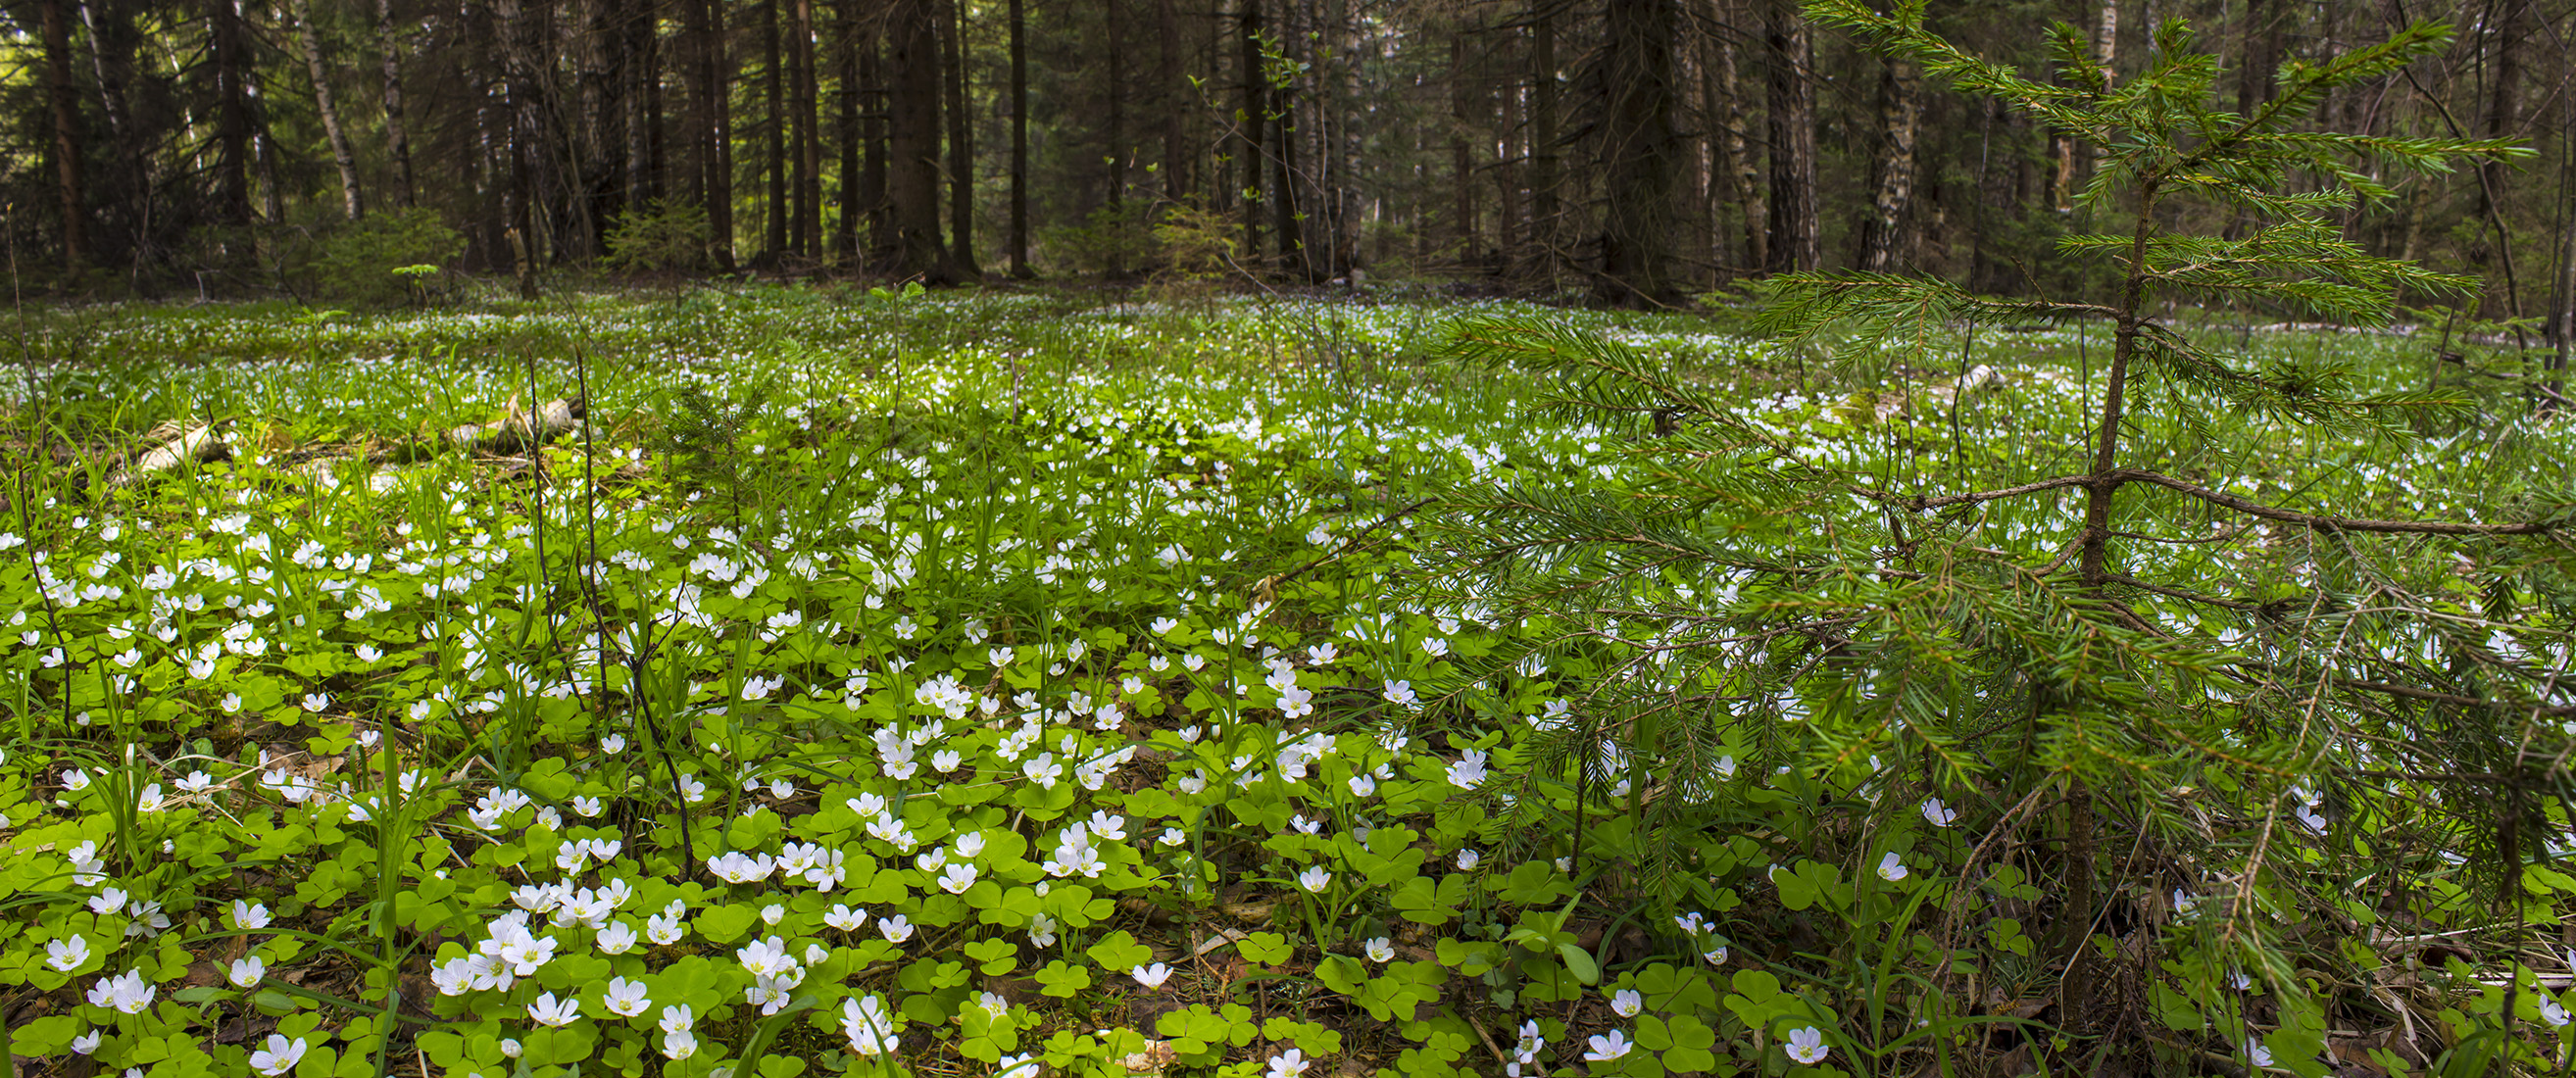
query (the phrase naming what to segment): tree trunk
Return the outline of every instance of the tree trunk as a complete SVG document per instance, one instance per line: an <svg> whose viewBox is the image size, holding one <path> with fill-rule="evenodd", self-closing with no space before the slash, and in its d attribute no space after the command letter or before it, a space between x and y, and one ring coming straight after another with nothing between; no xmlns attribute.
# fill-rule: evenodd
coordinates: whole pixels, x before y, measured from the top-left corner
<svg viewBox="0 0 2576 1078"><path fill-rule="evenodd" d="M2273 0L2246 0L2237 86L2237 110L2248 115L2258 106L2270 100L2277 73L2281 49L2280 14L2271 7Z"/></svg>
<svg viewBox="0 0 2576 1078"><path fill-rule="evenodd" d="M650 89L659 83L658 0L637 0L624 12L618 27L620 37L619 94L624 141L621 186L625 214L632 216L651 212L655 193L652 160L654 122Z"/></svg>
<svg viewBox="0 0 2576 1078"><path fill-rule="evenodd" d="M708 221L710 254L720 270L734 269L734 239L730 105L731 66L729 62L720 0L680 0L685 18L684 32L690 43L693 97L692 138L696 190Z"/></svg>
<svg viewBox="0 0 2576 1078"><path fill-rule="evenodd" d="M1919 75L1910 61L1891 59L1883 61L1879 87L1881 118L1881 144L1871 166L1871 213L1860 230L1858 267L1866 272L1893 272L1904 258L1908 244L1904 225L1913 199L1917 170L1917 146L1922 109Z"/></svg>
<svg viewBox="0 0 2576 1078"><path fill-rule="evenodd" d="M397 209L407 209L414 205L417 199L406 121L401 70L403 56L395 29L394 0L376 0L376 33L380 56L384 120L390 166L393 178L392 200Z"/></svg>
<svg viewBox="0 0 2576 1078"><path fill-rule="evenodd" d="M81 20L90 38L93 71L99 90L100 102L110 137L122 146L130 146L134 136L128 100L128 86L133 68L134 32L131 19L116 0L84 0L80 5Z"/></svg>
<svg viewBox="0 0 2576 1078"><path fill-rule="evenodd" d="M2077 164L2081 154L2071 133L2060 131L2052 135L2051 156L2054 169L2052 184L2052 201L2057 212L2064 214L2073 212L2073 200L2082 183ZM2093 36L2093 56L2107 80L2113 69L2119 19L2117 0L2102 0ZM2107 147L2094 147L2091 156L2097 164L2107 151Z"/></svg>
<svg viewBox="0 0 2576 1078"><path fill-rule="evenodd" d="M1011 127L1009 257L1011 277L1025 279L1034 275L1028 263L1027 179L1028 175L1027 114L1028 100L1024 0L1008 0Z"/></svg>
<svg viewBox="0 0 2576 1078"><path fill-rule="evenodd" d="M1529 171L1531 218L1528 236L1534 248L1534 264L1553 281L1561 248L1558 152L1558 94L1554 15L1550 0L1540 0L1531 22L1531 85Z"/></svg>
<svg viewBox="0 0 2576 1078"><path fill-rule="evenodd" d="M1525 113L1523 102L1524 89L1516 77L1500 96L1500 149L1494 172L1497 190L1496 217L1499 254L1497 272L1505 271L1522 254L1525 233L1522 212L1524 206L1522 180L1527 172L1527 142L1522 120Z"/></svg>
<svg viewBox="0 0 2576 1078"><path fill-rule="evenodd" d="M545 188L551 198L562 200L554 206L553 257L588 259L600 254L605 222L617 212L624 140L613 132L620 115L616 105L618 59L624 40L614 23L621 0L575 0L566 14L572 30L559 36L549 27L540 32L539 83L551 107L560 94L555 91L553 51L559 44L571 67L570 111L557 106L548 108L550 141L538 144L545 147L549 168L562 182Z"/></svg>
<svg viewBox="0 0 2576 1078"><path fill-rule="evenodd" d="M858 0L837 0L834 40L834 61L836 78L834 142L838 151L839 191L833 246L838 259L846 264L855 263L859 255L858 224L864 204L861 195L861 132L859 102L861 79L858 52L859 25Z"/></svg>
<svg viewBox="0 0 2576 1078"><path fill-rule="evenodd" d="M42 0L41 23L48 89L51 106L56 172L59 188L64 265L74 270L83 267L89 259L88 214L85 204L84 145L77 86L72 77L72 53L64 0Z"/></svg>
<svg viewBox="0 0 2576 1078"><path fill-rule="evenodd" d="M1718 85L1717 139L1719 176L1739 215L1742 249L1736 264L1742 271L1757 272L1767 264L1767 248L1760 171L1750 135L1750 119L1744 104L1750 94L1742 76L1741 51L1732 32L1716 37L1716 78Z"/></svg>
<svg viewBox="0 0 2576 1078"><path fill-rule="evenodd" d="M1603 124L1607 200L1602 239L1602 271L1594 291L1600 300L1629 307L1663 304L1675 295L1669 275L1675 221L1673 212L1679 144L1673 121L1675 96L1674 13L1670 0L1608 0L1603 68L1608 98Z"/></svg>
<svg viewBox="0 0 2576 1078"><path fill-rule="evenodd" d="M363 216L363 199L355 156L345 132L330 84L319 31L312 21L310 0L294 0L292 14L298 25L299 39L318 114L339 177L345 218L353 221Z"/></svg>
<svg viewBox="0 0 2576 1078"><path fill-rule="evenodd" d="M1242 209L1244 257L1256 263L1261 257L1262 213L1274 200L1260 195L1265 186L1264 149L1266 138L1269 84L1260 45L1263 21L1261 0L1239 0L1238 31L1240 101L1235 122L1234 159L1240 162L1244 198Z"/></svg>
<svg viewBox="0 0 2576 1078"><path fill-rule="evenodd" d="M1189 111L1181 65L1184 36L1175 0L1158 0L1157 10L1160 48L1156 95L1164 101L1161 163L1164 197L1175 204L1181 202L1189 192L1192 157L1184 139L1183 119Z"/></svg>
<svg viewBox="0 0 2576 1078"><path fill-rule="evenodd" d="M2527 0L2496 0L2492 71L2481 123L2482 134L2490 138L2513 138L2520 134L2524 39L2532 35ZM2478 165L2478 204L2481 214L2492 230L2497 260L2506 277L2506 316L2519 318L2521 314L2511 248L2511 236L2501 213L2509 179L2504 161L2490 155Z"/></svg>
<svg viewBox="0 0 2576 1078"><path fill-rule="evenodd" d="M887 75L881 25L873 21L867 25L858 50L863 161L860 184L861 208L866 223L866 263L887 268L896 264L900 256L889 194L889 142L891 98L886 85Z"/></svg>
<svg viewBox="0 0 2576 1078"><path fill-rule="evenodd" d="M787 123L778 10L779 0L762 0L759 10L760 23L757 31L763 50L762 99L764 111L762 124L763 172L765 187L762 262L773 265L787 252L789 211L785 136Z"/></svg>
<svg viewBox="0 0 2576 1078"><path fill-rule="evenodd" d="M942 250L939 199L942 72L939 51L939 8L936 0L892 0L889 13L889 65L891 69L889 182L897 273L935 283L947 283L951 270Z"/></svg>
<svg viewBox="0 0 2576 1078"><path fill-rule="evenodd" d="M1296 267L1302 272L1304 261L1298 216L1306 210L1299 185L1300 141L1297 89L1293 78L1273 85L1267 96L1270 112L1272 212L1271 228L1282 271ZM1298 36L1296 13L1303 0L1280 0L1281 28L1291 47ZM1293 53L1283 53L1284 58L1294 61Z"/></svg>
<svg viewBox="0 0 2576 1078"><path fill-rule="evenodd" d="M1451 116L1450 146L1453 190L1452 230L1457 256L1462 264L1472 264L1477 258L1479 242L1474 157L1469 139L1471 106L1468 72L1468 28L1461 26L1453 29L1450 44L1451 91Z"/></svg>
<svg viewBox="0 0 2576 1078"><path fill-rule="evenodd" d="M505 226L524 297L534 291L534 268L542 249L536 227L540 217L540 160L545 150L543 110L540 105L538 84L541 74L536 54L541 39L535 24L539 17L526 0L493 0L491 7L504 81L507 113L509 117L508 184L504 206Z"/></svg>
<svg viewBox="0 0 2576 1078"><path fill-rule="evenodd" d="M1357 120L1363 113L1364 90L1360 62L1362 46L1361 0L1331 0L1327 12L1330 30L1320 39L1329 42L1331 55L1316 56L1318 78L1317 108L1325 120L1323 130L1329 165L1321 174L1328 203L1327 263L1323 272L1327 278L1344 278L1361 265L1360 239L1363 197L1359 184L1363 168L1365 148Z"/></svg>
<svg viewBox="0 0 2576 1078"><path fill-rule="evenodd" d="M1102 0L1104 16L1104 56L1106 63L1104 185L1104 201L1113 238L1109 248L1107 270L1112 279L1124 275L1125 218L1123 201L1127 152L1123 104L1125 78L1123 28L1120 10L1122 0Z"/></svg>
<svg viewBox="0 0 2576 1078"><path fill-rule="evenodd" d="M1812 77L1812 28L1790 0L1771 0L1766 21L1768 82L1767 123L1770 140L1768 210L1769 233L1766 269L1773 273L1813 270L1821 265L1815 99Z"/></svg>
<svg viewBox="0 0 2576 1078"><path fill-rule="evenodd" d="M796 215L794 245L798 255L819 261L822 252L821 221L822 186L819 129L819 80L814 50L813 0L795 0L793 51L797 79L794 115L796 119Z"/></svg>
<svg viewBox="0 0 2576 1078"><path fill-rule="evenodd" d="M212 78L215 82L216 118L215 204L218 221L239 227L251 222L250 186L248 177L251 155L252 125L244 77L248 67L247 48L236 0L206 0Z"/></svg>
<svg viewBox="0 0 2576 1078"><path fill-rule="evenodd" d="M953 272L958 278L972 280L981 276L973 239L974 167L972 132L967 83L964 6L956 0L942 0L943 14L941 20L947 96L950 233L949 254Z"/></svg>

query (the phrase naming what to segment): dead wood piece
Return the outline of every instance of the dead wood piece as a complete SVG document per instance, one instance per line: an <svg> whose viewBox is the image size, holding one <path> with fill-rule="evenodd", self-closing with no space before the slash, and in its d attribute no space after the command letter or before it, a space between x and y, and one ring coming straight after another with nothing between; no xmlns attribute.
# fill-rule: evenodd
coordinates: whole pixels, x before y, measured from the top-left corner
<svg viewBox="0 0 2576 1078"><path fill-rule="evenodd" d="M516 454L546 443L574 429L587 413L583 398L551 400L532 412L521 411L514 403L507 416L493 423L464 425L445 431L444 440L450 447L472 453L498 455Z"/></svg>
<svg viewBox="0 0 2576 1078"><path fill-rule="evenodd" d="M135 459L115 474L111 481L114 486L126 486L149 479L162 472L185 465L193 465L227 458L230 453L229 443L218 433L219 424L201 424L191 428L174 431L174 436Z"/></svg>

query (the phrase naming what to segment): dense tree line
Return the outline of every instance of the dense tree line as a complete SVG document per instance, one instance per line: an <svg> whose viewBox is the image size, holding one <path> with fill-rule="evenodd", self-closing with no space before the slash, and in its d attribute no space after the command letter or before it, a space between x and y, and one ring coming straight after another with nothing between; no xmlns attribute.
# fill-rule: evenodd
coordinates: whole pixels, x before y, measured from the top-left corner
<svg viewBox="0 0 2576 1078"><path fill-rule="evenodd" d="M1646 304L1777 271L1835 266L1929 272L2002 293L2071 268L2054 251L2100 153L1812 27L1794 0L18 0L3 7L21 63L6 84L8 224L22 275L76 292L290 289L315 266L376 273L369 260L427 260L532 277L549 266L864 273L956 282L983 274L1257 274L1294 281L1445 271ZM2041 70L2050 20L2082 26L2112 82L2147 62L2153 22L2187 17L2228 57L2234 108L2262 107L2282 70L2380 38L2412 18L2449 18L2461 29L2451 51L2324 103L2311 123L2349 132L2510 136L2541 147L2535 162L2397 182L2393 197L2346 214L2348 231L2376 251L2472 268L2489 282L2476 314L2548 319L2570 302L2568 45L2576 10L2527 0L2456 0L2451 9L2263 0L1969 0L1937 6L1935 27L1993 57Z"/></svg>

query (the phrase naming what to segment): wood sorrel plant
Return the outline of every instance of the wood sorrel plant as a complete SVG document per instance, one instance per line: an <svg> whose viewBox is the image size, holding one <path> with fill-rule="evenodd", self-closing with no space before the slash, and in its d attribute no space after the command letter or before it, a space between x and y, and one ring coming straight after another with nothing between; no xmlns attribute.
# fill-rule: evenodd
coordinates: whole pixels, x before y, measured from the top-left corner
<svg viewBox="0 0 2576 1078"><path fill-rule="evenodd" d="M2158 28L2144 70L2116 79L2074 28L2058 27L2054 83L1978 59L1927 30L1919 1L1882 13L1856 0L1811 0L1810 15L2096 149L2068 252L2106 265L2108 294L1981 298L1939 279L1868 273L1799 273L1775 281L1766 324L1795 348L1823 341L1864 392L1814 410L1807 441L1744 414L1708 384L1616 340L1526 320L1474 320L1457 334L1453 355L1556 372L1556 408L1634 432L1627 489L1468 488L1440 527L1445 588L1539 631L1466 671L1471 682L1581 661L1598 669L1578 707L1540 717L1506 812L1575 829L1591 888L1665 904L1695 936L1766 940L1761 969L1736 973L1724 1004L1744 1034L1782 1044L1792 1060L1891 1075L1955 1069L2027 1045L2085 1073L2195 1066L2201 1054L2322 1075L2326 1033L2417 1008L2411 1040L2379 1044L2385 1062L2443 1056L2469 1074L2500 1057L2556 1066L2564 1037L2515 1038L2516 1019L2566 1019L2514 964L2487 990L2429 969L2402 998L2374 970L2406 959L2385 924L2519 924L2567 878L2532 864L2566 828L2568 720L2564 498L2499 488L2476 521L2417 520L2414 506L2301 505L2300 486L2231 492L2230 446L2409 438L2454 419L2468 401L2407 389L2373 393L2331 359L2267 356L2171 320L2177 304L2214 301L2286 309L2361 326L2385 323L2396 291L2460 290L2466 281L2372 254L2345 238L2341 216L2389 195L2388 174L2522 152L2505 143L2306 131L2327 93L2389 77L2449 39L2430 24L2320 62L2286 64L2275 96L2248 115L2218 105L2217 62L2179 21ZM1956 418L1988 381L1963 363L1980 325L2109 334L2108 364L2087 381L2090 443L2068 449L1963 443Z"/></svg>

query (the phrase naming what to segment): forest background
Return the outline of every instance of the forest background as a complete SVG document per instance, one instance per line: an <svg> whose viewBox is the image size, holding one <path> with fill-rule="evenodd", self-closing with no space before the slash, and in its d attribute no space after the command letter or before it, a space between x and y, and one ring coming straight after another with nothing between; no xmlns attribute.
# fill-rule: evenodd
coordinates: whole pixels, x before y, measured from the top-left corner
<svg viewBox="0 0 2576 1078"><path fill-rule="evenodd" d="M892 275L940 283L994 275L1249 277L1301 282L1438 275L1479 278L1516 291L1656 306L1774 272L1839 267L1931 273L1992 294L2090 272L2056 253L2100 151L1812 26L1789 0L308 0L25 0L0 7L17 58L0 87L0 186L18 270L64 295L283 294L343 302L418 296L422 267L519 274L525 289L548 271ZM2270 99L2284 65L2324 59L2425 17L2457 25L2450 49L2326 97L2312 122L2339 133L2521 139L2536 157L2396 181L2396 198L2341 214L2346 233L2374 253L2463 269L2484 282L2466 313L2551 333L2570 304L2568 40L2576 9L2512 0L2429 5L2231 0L1975 1L1937 5L1931 28L1993 59L2042 70L2052 19L2086 28L2096 60L2116 77L2149 62L2148 28L2183 16L2225 57L2221 86L2245 110Z"/></svg>

